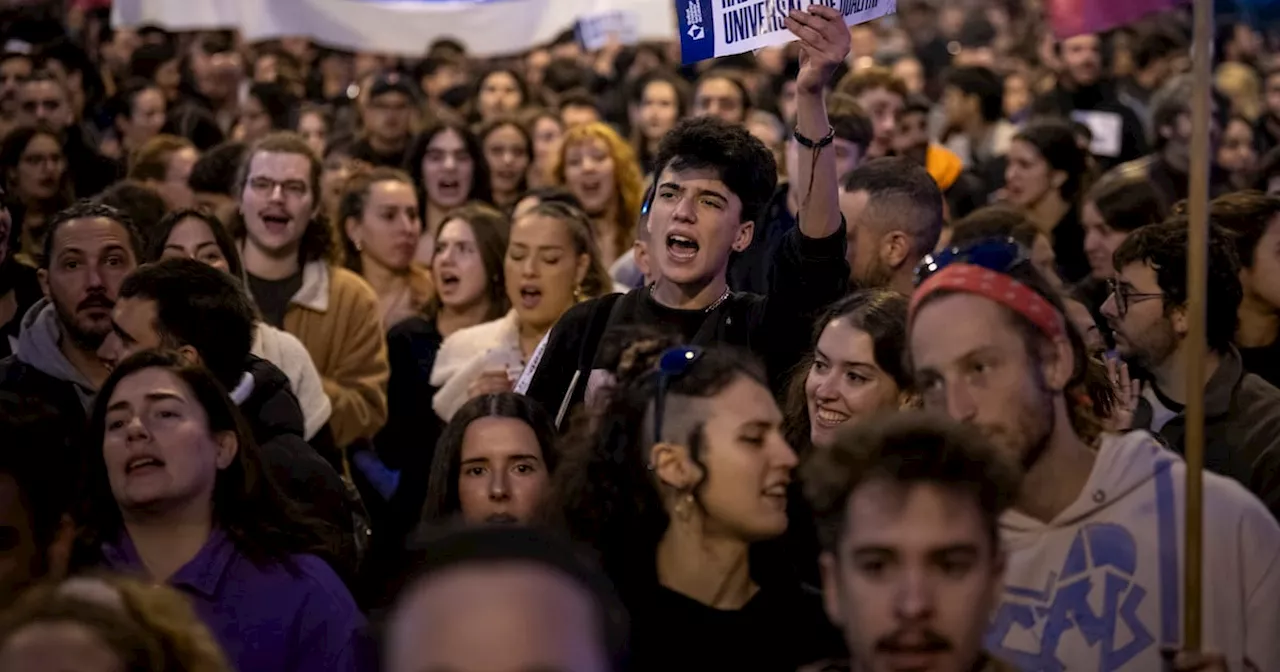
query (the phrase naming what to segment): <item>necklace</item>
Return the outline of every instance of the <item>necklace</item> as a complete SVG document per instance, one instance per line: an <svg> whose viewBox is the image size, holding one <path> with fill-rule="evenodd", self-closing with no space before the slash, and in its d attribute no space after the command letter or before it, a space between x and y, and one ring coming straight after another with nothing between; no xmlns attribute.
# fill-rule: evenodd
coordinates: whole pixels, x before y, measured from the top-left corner
<svg viewBox="0 0 1280 672"><path fill-rule="evenodd" d="M714 311L730 297L731 293L730 289L727 285L723 293L711 304L702 311L705 313L710 313ZM655 294L656 288L656 283L649 286L649 295L656 303L657 301Z"/></svg>

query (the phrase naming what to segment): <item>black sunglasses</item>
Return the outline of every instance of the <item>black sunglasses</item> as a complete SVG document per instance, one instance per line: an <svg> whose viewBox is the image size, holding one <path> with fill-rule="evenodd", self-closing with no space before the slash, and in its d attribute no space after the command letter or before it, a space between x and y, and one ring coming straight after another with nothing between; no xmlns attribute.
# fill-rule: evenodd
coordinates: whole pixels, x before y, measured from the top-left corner
<svg viewBox="0 0 1280 672"><path fill-rule="evenodd" d="M914 286L918 287L934 274L955 263L969 264L1000 273L1007 273L1018 265L1029 261L1029 256L1024 248L1011 237L993 237L977 241L964 247L951 247L936 253L925 256L914 271Z"/></svg>
<svg viewBox="0 0 1280 672"><path fill-rule="evenodd" d="M654 443L662 442L662 435L665 403L668 388L671 381L676 378L685 374L703 355L703 349L696 346L677 346L667 350L661 355L657 372L657 383L654 400Z"/></svg>

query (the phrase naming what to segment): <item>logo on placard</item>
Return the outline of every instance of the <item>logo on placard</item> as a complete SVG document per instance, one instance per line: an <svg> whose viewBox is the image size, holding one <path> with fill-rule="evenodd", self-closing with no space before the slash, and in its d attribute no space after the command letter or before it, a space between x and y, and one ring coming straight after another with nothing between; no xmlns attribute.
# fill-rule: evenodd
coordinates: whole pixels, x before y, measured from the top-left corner
<svg viewBox="0 0 1280 672"><path fill-rule="evenodd" d="M686 23L690 25L687 33L694 41L701 40L706 36L703 26L701 25L704 21L700 4L695 0L689 0L686 10Z"/></svg>

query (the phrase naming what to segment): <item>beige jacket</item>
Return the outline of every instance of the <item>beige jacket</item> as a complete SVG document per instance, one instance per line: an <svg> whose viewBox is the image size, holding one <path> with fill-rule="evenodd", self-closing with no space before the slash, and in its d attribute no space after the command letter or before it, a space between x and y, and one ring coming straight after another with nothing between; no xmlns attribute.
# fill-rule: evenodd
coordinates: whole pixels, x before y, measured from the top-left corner
<svg viewBox="0 0 1280 672"><path fill-rule="evenodd" d="M284 320L285 330L293 334L304 344L321 376L323 388L332 403L331 425L337 447L344 448L361 439L371 439L385 423L388 411L386 396L389 368L380 304L374 290L359 276L347 270L316 261L304 265L302 286L292 299Z"/></svg>

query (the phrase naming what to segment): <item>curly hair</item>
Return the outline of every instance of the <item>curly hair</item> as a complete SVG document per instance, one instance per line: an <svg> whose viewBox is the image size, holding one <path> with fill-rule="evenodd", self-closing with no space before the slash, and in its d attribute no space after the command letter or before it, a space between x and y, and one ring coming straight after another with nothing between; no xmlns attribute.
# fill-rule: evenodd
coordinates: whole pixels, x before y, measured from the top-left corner
<svg viewBox="0 0 1280 672"><path fill-rule="evenodd" d="M573 146L596 141L603 143L613 163L615 188L616 217L612 256L616 258L624 254L634 244L645 188L643 176L635 153L629 144L609 126L602 122L594 122L569 129L565 134L551 172L557 184L566 184L566 166L568 153Z"/></svg>
<svg viewBox="0 0 1280 672"><path fill-rule="evenodd" d="M600 414L578 414L565 440L547 509L550 516L558 517L572 538L593 548L600 554L602 566L625 595L656 583L656 549L671 522L658 481L648 466L648 450L655 440L650 429L657 384L654 369L666 346L662 339L648 339L635 343L620 354L616 385ZM767 387L764 371L749 355L717 346L706 349L701 358L682 375L670 380L667 394L678 397L704 399L715 396L739 379L745 378ZM700 465L704 440L702 420L690 423L687 435L663 437L688 445L691 460ZM698 502L702 482L689 492Z"/></svg>
<svg viewBox="0 0 1280 672"><path fill-rule="evenodd" d="M741 202L741 222L755 221L763 214L764 206L772 198L777 186L777 164L773 153L760 141L741 126L729 124L713 117L702 117L680 121L662 140L654 169L655 175L659 176L666 170L680 171L704 169L714 170L727 187Z"/></svg>
<svg viewBox="0 0 1280 672"><path fill-rule="evenodd" d="M1116 272L1133 263L1145 263L1154 269L1166 312L1186 306L1188 299L1187 278L1188 226L1186 217L1176 216L1162 224L1143 227L1131 233L1115 252L1113 261ZM1207 313L1205 323L1208 346L1218 353L1230 348L1238 323L1238 309L1244 295L1239 275L1240 266L1230 235L1212 221L1209 234Z"/></svg>

